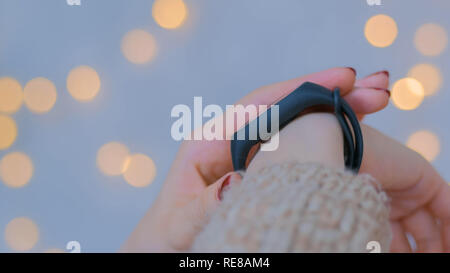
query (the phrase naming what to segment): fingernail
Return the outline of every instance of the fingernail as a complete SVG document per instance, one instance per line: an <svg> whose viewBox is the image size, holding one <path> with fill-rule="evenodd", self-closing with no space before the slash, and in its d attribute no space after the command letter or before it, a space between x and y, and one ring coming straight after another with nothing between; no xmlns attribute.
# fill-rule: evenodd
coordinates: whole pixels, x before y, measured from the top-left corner
<svg viewBox="0 0 450 273"><path fill-rule="evenodd" d="M391 95L391 91L387 89L379 88L373 87L375 88L371 88L376 90L385 91L387 93L390 98Z"/></svg>
<svg viewBox="0 0 450 273"><path fill-rule="evenodd" d="M221 202L223 199L223 193L227 191L231 185L232 184L233 184L240 181L241 180L241 176L237 173L231 173L222 183L222 184L218 192L218 198Z"/></svg>
<svg viewBox="0 0 450 273"><path fill-rule="evenodd" d="M357 73L356 70L352 67L346 67L346 68L351 70L355 75L356 77Z"/></svg>
<svg viewBox="0 0 450 273"><path fill-rule="evenodd" d="M230 174L222 183L222 184L218 192L218 198L221 202L223 198L223 192L229 187L232 174Z"/></svg>
<svg viewBox="0 0 450 273"><path fill-rule="evenodd" d="M385 70L381 70L383 71L379 71L374 73L368 76L378 75L379 74L383 74L387 76L389 79L390 74L389 71Z"/></svg>

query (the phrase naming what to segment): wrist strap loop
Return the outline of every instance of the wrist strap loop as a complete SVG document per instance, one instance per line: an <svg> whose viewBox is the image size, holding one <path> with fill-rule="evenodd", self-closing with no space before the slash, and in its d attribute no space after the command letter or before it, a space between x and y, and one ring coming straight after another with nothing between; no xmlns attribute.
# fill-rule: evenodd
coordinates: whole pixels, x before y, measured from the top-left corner
<svg viewBox="0 0 450 273"><path fill-rule="evenodd" d="M357 173L361 165L363 150L363 139L361 129L357 117L351 108L345 101L341 99L339 88L335 88L333 92L322 86L310 82L306 82L274 105L279 105L279 131L306 109L315 106L330 106L334 107L334 113L342 129L344 141L344 154L346 167ZM249 139L249 128L259 128L260 116L259 116L235 133L231 142L231 149L232 161L235 171L245 170L247 157L252 147L257 144L263 142L258 130L256 140ZM268 116L264 120L268 123L266 128L270 128L270 123L271 107L264 114ZM238 139L237 135L246 135L244 140ZM273 136L277 131L271 129L270 136Z"/></svg>

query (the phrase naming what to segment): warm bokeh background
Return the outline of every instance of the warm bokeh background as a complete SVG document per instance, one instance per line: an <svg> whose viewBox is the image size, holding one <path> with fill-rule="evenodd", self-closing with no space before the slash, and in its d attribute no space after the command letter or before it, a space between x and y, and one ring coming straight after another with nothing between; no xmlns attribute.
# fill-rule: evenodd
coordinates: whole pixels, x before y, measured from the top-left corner
<svg viewBox="0 0 450 273"><path fill-rule="evenodd" d="M68 241L79 241L83 251L116 251L152 202L160 189L179 145L170 137L171 107L181 103L192 106L194 96L202 96L205 104L231 104L256 87L336 66L356 67L359 77L385 68L390 71L393 91L389 107L381 113L367 118L366 122L422 153L442 174L445 179L450 180L449 107L450 54L447 43L450 30L450 2L446 0L381 0L381 5L368 5L379 0L330 1L285 0L279 1L243 0L132 0L81 0L81 6L69 6L66 1L26 0L0 0L0 182L0 252L19 251L63 251Z"/></svg>

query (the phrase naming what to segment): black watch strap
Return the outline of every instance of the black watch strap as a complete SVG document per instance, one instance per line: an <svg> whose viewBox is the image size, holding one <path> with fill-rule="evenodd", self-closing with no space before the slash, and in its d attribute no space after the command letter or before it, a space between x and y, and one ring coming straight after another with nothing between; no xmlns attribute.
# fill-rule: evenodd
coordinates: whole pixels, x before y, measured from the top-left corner
<svg viewBox="0 0 450 273"><path fill-rule="evenodd" d="M325 87L310 82L306 82L275 104L279 106L279 130L280 130L305 110L311 107L318 106L329 106L334 108L334 112L342 128L344 139L344 143L345 163L347 168L352 170L357 173L361 165L363 150L363 139L361 129L357 117L351 108L345 101L341 99L338 87L333 92ZM248 155L252 147L259 143L264 142L260 135L259 128L261 117L264 113L265 117L263 122L267 122L267 130L272 137L277 131L271 129L271 107L267 111L248 123L234 134L231 143L232 164L235 171L240 170L245 170ZM250 128L257 128L256 139L250 139ZM245 136L244 140L238 139L238 136Z"/></svg>

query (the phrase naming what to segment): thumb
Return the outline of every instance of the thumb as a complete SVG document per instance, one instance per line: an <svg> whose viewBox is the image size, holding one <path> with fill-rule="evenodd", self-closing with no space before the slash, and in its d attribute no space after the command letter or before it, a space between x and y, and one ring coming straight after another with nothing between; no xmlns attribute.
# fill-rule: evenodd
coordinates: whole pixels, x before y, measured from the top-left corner
<svg viewBox="0 0 450 273"><path fill-rule="evenodd" d="M189 248L194 240L198 232L200 232L209 219L211 214L221 202L223 192L233 185L241 181L241 175L235 172L230 172L225 175L204 189L201 193L188 203L182 207L177 208L169 226L169 239L174 247L179 250L185 250Z"/></svg>

